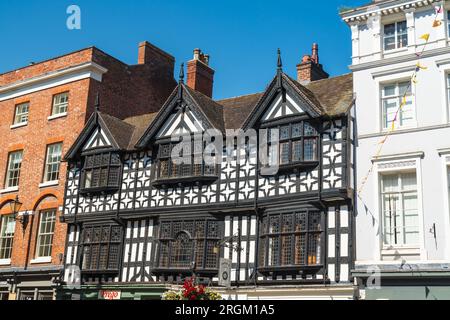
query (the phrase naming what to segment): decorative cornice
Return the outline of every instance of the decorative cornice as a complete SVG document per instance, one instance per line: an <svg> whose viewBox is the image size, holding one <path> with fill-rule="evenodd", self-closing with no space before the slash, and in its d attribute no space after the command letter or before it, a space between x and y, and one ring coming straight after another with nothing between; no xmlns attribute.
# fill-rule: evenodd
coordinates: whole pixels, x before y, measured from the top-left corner
<svg viewBox="0 0 450 320"><path fill-rule="evenodd" d="M397 160L404 160L422 158L424 157L424 152L420 151L418 152L413 152L397 154L389 155L385 155L377 157L372 158L372 162L392 161Z"/></svg>
<svg viewBox="0 0 450 320"><path fill-rule="evenodd" d="M351 10L341 13L342 18L347 24L358 22L363 22L373 16L380 15L385 16L402 12L409 11L422 8L437 2L441 2L441 0L397 0L393 1L388 1L364 6Z"/></svg>
<svg viewBox="0 0 450 320"><path fill-rule="evenodd" d="M0 101L11 99L16 97L46 89L90 77L98 81L102 81L102 75L108 71L107 69L93 62L88 62L82 64L51 72L35 77L16 82L5 86L0 87Z"/></svg>

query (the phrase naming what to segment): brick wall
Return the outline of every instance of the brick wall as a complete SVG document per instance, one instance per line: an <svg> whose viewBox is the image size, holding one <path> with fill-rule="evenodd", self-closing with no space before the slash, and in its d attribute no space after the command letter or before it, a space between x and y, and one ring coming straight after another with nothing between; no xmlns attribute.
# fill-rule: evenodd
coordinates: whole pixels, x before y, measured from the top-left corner
<svg viewBox="0 0 450 320"><path fill-rule="evenodd" d="M0 266L0 268L23 267L35 258L36 244L39 222L39 210L62 207L66 173L66 163L61 163L59 185L45 188L39 188L43 175L47 145L57 142L63 142L63 155L67 152L83 128L85 123L93 111L96 92L101 93L101 107L102 111L121 118L157 111L168 97L176 85L173 75L174 60L171 56L161 51L148 57L144 64L129 66L96 48L89 48L0 75L0 87L92 61L109 70L103 76L102 82L89 78L73 82L0 102L0 109L2 113L0 120L0 189L5 189L5 178L9 152L20 149L24 151L18 192L0 194L0 214L11 214L8 202L18 196L23 205L20 211L33 211L24 231L19 221L16 226L11 266ZM59 255L64 253L66 234L66 225L59 223L59 209L55 229L52 254L52 264L59 264ZM49 121L54 94L69 91L69 103L67 116ZM11 130L16 105L23 102L30 102L28 125Z"/></svg>

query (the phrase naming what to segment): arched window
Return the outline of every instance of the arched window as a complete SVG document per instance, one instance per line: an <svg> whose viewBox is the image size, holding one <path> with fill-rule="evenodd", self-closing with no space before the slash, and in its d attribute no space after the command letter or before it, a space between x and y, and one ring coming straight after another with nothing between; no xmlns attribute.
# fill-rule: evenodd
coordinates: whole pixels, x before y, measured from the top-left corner
<svg viewBox="0 0 450 320"><path fill-rule="evenodd" d="M183 231L178 234L172 244L172 254L170 258L171 259L170 264L173 268L179 269L190 268L192 264L193 255L192 252L193 246L193 242L189 234Z"/></svg>
<svg viewBox="0 0 450 320"><path fill-rule="evenodd" d="M159 256L158 269L165 272L185 270L190 271L194 266L197 271L212 271L217 269L218 263L218 253L215 249L216 245L220 241L219 226L218 222L214 220L187 220L185 221L163 221L160 226L159 245Z"/></svg>

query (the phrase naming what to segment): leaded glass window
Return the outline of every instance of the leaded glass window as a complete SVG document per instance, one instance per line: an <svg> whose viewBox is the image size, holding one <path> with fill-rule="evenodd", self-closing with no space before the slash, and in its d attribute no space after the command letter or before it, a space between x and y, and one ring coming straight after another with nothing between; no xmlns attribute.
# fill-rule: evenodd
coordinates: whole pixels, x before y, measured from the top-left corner
<svg viewBox="0 0 450 320"><path fill-rule="evenodd" d="M192 144L187 149L191 155L184 155L181 153L175 156L183 157L182 161L174 161L172 158L172 152L176 144L171 143L159 145L158 154L157 179L172 179L184 177L211 176L215 176L217 174L216 163L205 163L203 156L203 149L201 144L192 142ZM190 152L192 149L195 152Z"/></svg>
<svg viewBox="0 0 450 320"><path fill-rule="evenodd" d="M185 270L190 270L195 267L196 270L206 270L217 269L218 265L218 255L215 248L220 239L219 228L218 222L214 220L188 220L186 221L165 221L161 222L159 241L160 241L159 258L158 265L160 269Z"/></svg>
<svg viewBox="0 0 450 320"><path fill-rule="evenodd" d="M279 130L279 165L284 166L301 162L314 162L318 160L318 147L319 135L317 129L310 123L306 121L289 124L274 128L269 128L268 151L269 164L274 165L275 162L274 154L272 146L277 137L275 128Z"/></svg>
<svg viewBox="0 0 450 320"><path fill-rule="evenodd" d="M83 189L86 190L110 188L118 188L119 186L121 169L121 160L118 153L110 152L106 153L102 153L85 156L83 171Z"/></svg>
<svg viewBox="0 0 450 320"><path fill-rule="evenodd" d="M290 213L274 214L267 215L263 218L261 226L260 252L259 257L260 264L261 268L268 267L311 266L318 266L322 264L322 214L317 211L309 211L308 210Z"/></svg>
<svg viewBox="0 0 450 320"><path fill-rule="evenodd" d="M119 266L120 254L120 249L122 234L122 227L111 225L106 226L86 227L83 232L82 269L84 271L117 271Z"/></svg>

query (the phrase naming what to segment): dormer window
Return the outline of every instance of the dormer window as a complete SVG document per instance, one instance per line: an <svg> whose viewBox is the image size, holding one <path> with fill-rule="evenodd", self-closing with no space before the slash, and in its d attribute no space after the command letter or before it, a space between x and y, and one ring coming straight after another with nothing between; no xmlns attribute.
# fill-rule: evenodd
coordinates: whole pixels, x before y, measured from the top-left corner
<svg viewBox="0 0 450 320"><path fill-rule="evenodd" d="M386 51L403 48L407 47L408 43L407 25L406 21L402 21L384 25L384 34L383 38L384 44L384 50Z"/></svg>
<svg viewBox="0 0 450 320"><path fill-rule="evenodd" d="M319 135L317 130L309 121L298 122L285 124L270 128L268 132L268 143L269 163L272 167L278 160L279 168L295 166L302 164L315 164L318 160L318 147ZM276 129L279 133L278 152L278 159L275 158L276 154L273 149L272 145L276 143Z"/></svg>
<svg viewBox="0 0 450 320"><path fill-rule="evenodd" d="M217 173L216 164L205 163L203 153L203 149L202 144L192 143L190 150L194 150L187 156L181 153L180 156L184 159L182 163L175 161L172 157L172 152L177 143L167 143L165 144L160 144L158 148L158 162L156 175L157 179L157 182L168 183L171 181L181 182L189 180L191 178L197 180L212 178L216 178Z"/></svg>
<svg viewBox="0 0 450 320"><path fill-rule="evenodd" d="M114 190L119 187L121 167L120 155L115 152L108 152L104 153L101 153L84 156L84 164L82 174L82 182L83 190L89 192L110 190Z"/></svg>

